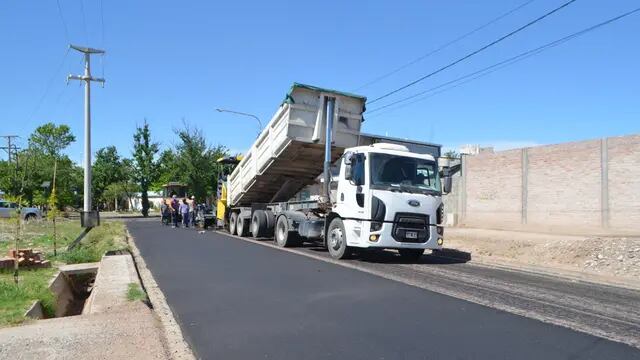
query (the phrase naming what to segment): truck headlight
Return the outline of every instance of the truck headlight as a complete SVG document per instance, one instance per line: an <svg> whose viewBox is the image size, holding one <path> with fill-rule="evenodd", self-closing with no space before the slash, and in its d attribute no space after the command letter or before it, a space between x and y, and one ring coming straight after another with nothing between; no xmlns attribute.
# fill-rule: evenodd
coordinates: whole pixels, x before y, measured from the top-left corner
<svg viewBox="0 0 640 360"><path fill-rule="evenodd" d="M372 221L370 227L370 231L379 231L382 227L383 223L381 222Z"/></svg>

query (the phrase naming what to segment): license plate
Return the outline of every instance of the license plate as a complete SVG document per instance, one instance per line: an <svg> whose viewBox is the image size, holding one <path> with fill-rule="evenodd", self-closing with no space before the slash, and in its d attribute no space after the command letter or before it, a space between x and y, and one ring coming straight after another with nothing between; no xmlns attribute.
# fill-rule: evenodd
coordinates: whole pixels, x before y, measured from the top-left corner
<svg viewBox="0 0 640 360"><path fill-rule="evenodd" d="M417 239L418 233L414 231L406 231L405 233L405 237L408 239Z"/></svg>

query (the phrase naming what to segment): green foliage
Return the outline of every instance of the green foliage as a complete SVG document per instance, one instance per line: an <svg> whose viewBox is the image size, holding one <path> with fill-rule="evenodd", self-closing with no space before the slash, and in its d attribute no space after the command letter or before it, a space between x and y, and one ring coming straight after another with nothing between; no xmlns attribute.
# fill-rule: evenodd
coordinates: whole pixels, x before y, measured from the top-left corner
<svg viewBox="0 0 640 360"><path fill-rule="evenodd" d="M157 174L157 166L154 159L159 150L159 145L151 141L151 136L149 126L145 119L143 126L138 126L133 137L134 141L134 147L133 158L134 168L133 177L140 187L142 200L142 213L144 217L148 216L149 205L148 196L149 189Z"/></svg>
<svg viewBox="0 0 640 360"><path fill-rule="evenodd" d="M22 270L20 273L20 280L17 285L13 280L13 273L10 271L0 270L0 326L13 325L21 323L24 319L24 313L34 301L40 300L46 315L51 316L55 313L55 299L53 294L48 288L48 283L56 269L47 269Z"/></svg>
<svg viewBox="0 0 640 360"><path fill-rule="evenodd" d="M128 286L127 295L127 299L130 301L136 301L138 300L143 301L147 300L147 298L146 294L142 289L138 283L129 283Z"/></svg>
<svg viewBox="0 0 640 360"><path fill-rule="evenodd" d="M62 151L75 140L68 126L48 123L37 128L29 139L29 147L17 153L15 160L11 163L5 160L0 161L0 188L11 195L21 196L28 205L47 205L49 198L49 188L43 187L43 183L52 181L54 166L57 159L57 181L58 185L57 200L59 207L70 206L78 206L82 190L82 169L72 162Z"/></svg>
<svg viewBox="0 0 640 360"><path fill-rule="evenodd" d="M157 162L156 176L154 181L150 187L151 190L156 191L162 190L162 186L167 183L173 181L184 181L178 165L178 156L173 149L166 149L161 152Z"/></svg>
<svg viewBox="0 0 640 360"><path fill-rule="evenodd" d="M126 181L129 176L123 163L123 159L119 155L115 146L109 146L98 150L95 156L95 160L92 167L92 182L93 198L96 203L111 203L108 201L114 199L113 193L108 194L111 196L106 196L105 192L109 186Z"/></svg>
<svg viewBox="0 0 640 360"><path fill-rule="evenodd" d="M179 178L171 180L185 182L188 186L189 192L193 194L198 201L202 201L209 195L214 193L217 179L220 168L217 163L217 159L228 154L226 147L220 145L213 147L209 146L201 130L197 128L191 128L186 122L183 129L174 130L181 142L176 147L177 152L174 165L178 171Z"/></svg>
<svg viewBox="0 0 640 360"><path fill-rule="evenodd" d="M52 123L46 123L46 124L39 126L30 137L29 140L31 147L49 156L57 157L61 151L75 141L75 136L70 131L69 126L63 124L58 126Z"/></svg>
<svg viewBox="0 0 640 360"><path fill-rule="evenodd" d="M47 214L47 218L51 220L55 220L59 215L58 202L56 191L56 189L55 180L53 184L52 183L52 188L51 193L48 200L48 206L49 210Z"/></svg>
<svg viewBox="0 0 640 360"><path fill-rule="evenodd" d="M456 159L460 158L460 154L454 150L448 150L441 156L445 158Z"/></svg>
<svg viewBox="0 0 640 360"><path fill-rule="evenodd" d="M65 263L70 264L92 262L98 262L107 251L118 250L126 250L127 246L125 242L124 225L120 222L115 221L113 222L106 222L90 231L86 236L76 247L69 251L62 252L58 255L57 259Z"/></svg>

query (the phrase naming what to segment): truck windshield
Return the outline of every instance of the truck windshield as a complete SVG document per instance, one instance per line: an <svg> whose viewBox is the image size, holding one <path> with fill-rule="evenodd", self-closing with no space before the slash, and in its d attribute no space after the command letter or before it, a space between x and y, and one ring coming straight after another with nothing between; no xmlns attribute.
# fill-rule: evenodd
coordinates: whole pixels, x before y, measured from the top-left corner
<svg viewBox="0 0 640 360"><path fill-rule="evenodd" d="M371 187L374 188L407 192L426 193L440 192L440 184L437 165L434 161L424 159L380 153L372 153L370 156L371 160L370 167Z"/></svg>

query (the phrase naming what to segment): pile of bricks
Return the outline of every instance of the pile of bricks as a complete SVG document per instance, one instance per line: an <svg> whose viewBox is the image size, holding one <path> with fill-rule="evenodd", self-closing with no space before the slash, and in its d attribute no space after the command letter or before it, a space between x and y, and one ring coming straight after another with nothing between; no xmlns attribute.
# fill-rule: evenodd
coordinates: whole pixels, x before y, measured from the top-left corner
<svg viewBox="0 0 640 360"><path fill-rule="evenodd" d="M33 249L19 249L18 251L14 250L9 250L8 257L0 258L0 268L13 268L16 260L19 267L40 268L44 268L52 266L49 260L44 260L44 257L42 253L38 251L34 251Z"/></svg>

